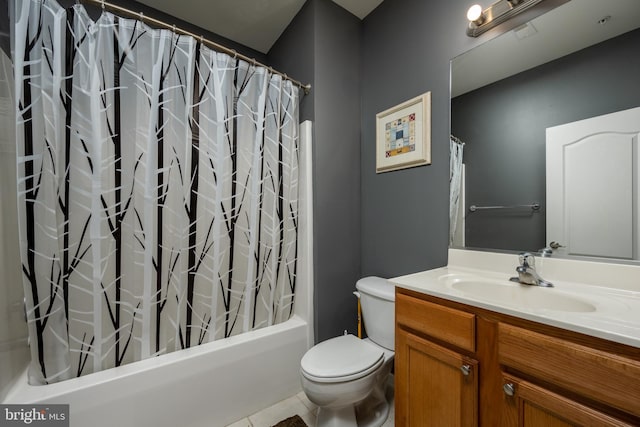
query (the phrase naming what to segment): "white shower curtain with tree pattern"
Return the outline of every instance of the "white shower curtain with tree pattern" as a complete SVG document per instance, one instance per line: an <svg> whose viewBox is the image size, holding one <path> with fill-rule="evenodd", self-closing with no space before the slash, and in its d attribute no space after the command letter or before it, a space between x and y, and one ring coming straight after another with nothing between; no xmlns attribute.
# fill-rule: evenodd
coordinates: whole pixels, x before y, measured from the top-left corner
<svg viewBox="0 0 640 427"><path fill-rule="evenodd" d="M16 87L18 194L20 247L32 353L30 383L51 383L287 321L293 311L298 251L298 88L266 69L209 49L195 38L150 28L139 21L121 18L103 11L95 22L80 4L67 9L49 0L14 0L13 55Z"/></svg>
<svg viewBox="0 0 640 427"><path fill-rule="evenodd" d="M460 207L460 195L462 184L463 156L464 146L460 141L453 137L450 137L450 211L450 218L449 241L450 246L454 244L454 241L458 224L457 225L458 214Z"/></svg>

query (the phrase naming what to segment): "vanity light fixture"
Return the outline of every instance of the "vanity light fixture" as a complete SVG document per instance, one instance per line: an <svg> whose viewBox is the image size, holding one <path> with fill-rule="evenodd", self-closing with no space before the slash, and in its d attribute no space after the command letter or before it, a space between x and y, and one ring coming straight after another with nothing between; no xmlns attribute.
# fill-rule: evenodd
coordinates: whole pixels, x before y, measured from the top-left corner
<svg viewBox="0 0 640 427"><path fill-rule="evenodd" d="M497 26L508 21L510 26L504 30L506 31L527 22L544 13L571 0L498 0L483 10L481 6L477 4L470 7L467 13L467 18L469 22L467 30L467 35L471 37L476 37Z"/></svg>

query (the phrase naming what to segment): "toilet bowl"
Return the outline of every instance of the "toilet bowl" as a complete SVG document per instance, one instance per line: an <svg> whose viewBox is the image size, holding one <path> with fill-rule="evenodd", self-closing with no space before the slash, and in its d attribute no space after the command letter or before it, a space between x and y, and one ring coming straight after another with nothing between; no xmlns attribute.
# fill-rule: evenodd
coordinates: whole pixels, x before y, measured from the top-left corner
<svg viewBox="0 0 640 427"><path fill-rule="evenodd" d="M393 363L394 323L393 325L394 287L387 280L376 277L369 277L359 280L356 286L362 307L365 326L369 334L369 338L361 339L349 334L329 339L320 343L308 350L301 360L301 377L302 387L309 400L318 406L316 427L380 427L388 417L389 407L388 390L389 384L388 379Z"/></svg>

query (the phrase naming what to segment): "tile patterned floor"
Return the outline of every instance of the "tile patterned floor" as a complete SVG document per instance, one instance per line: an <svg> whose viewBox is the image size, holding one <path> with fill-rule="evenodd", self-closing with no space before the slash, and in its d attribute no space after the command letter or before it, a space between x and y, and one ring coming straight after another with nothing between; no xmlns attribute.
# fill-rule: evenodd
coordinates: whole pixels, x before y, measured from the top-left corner
<svg viewBox="0 0 640 427"><path fill-rule="evenodd" d="M315 427L317 406L310 402L307 398L303 391L272 406L247 417L228 426L229 427L270 427L282 420L297 414L302 418L309 427ZM394 409L391 405L389 416L382 427L394 427Z"/></svg>
<svg viewBox="0 0 640 427"><path fill-rule="evenodd" d="M282 420L297 414L303 419L308 426L315 426L316 417L315 414L317 407L307 399L303 391L293 396L286 399L270 407L256 413L233 424L227 427L270 427Z"/></svg>

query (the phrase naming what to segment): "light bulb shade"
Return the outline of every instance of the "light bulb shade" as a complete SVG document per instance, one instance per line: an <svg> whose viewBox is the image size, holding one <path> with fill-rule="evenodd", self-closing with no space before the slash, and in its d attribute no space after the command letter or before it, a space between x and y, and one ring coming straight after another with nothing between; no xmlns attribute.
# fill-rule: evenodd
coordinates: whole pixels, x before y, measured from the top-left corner
<svg viewBox="0 0 640 427"><path fill-rule="evenodd" d="M477 37L485 32L498 26L502 26L500 31L505 32L518 26L530 21L536 17L565 3L571 0L497 0L483 10L479 5L475 5L470 8L467 13L467 17L470 21L467 28L467 35L471 37Z"/></svg>
<svg viewBox="0 0 640 427"><path fill-rule="evenodd" d="M482 17L482 8L479 4L475 4L469 8L467 12L467 19L471 22L475 22L481 19Z"/></svg>

